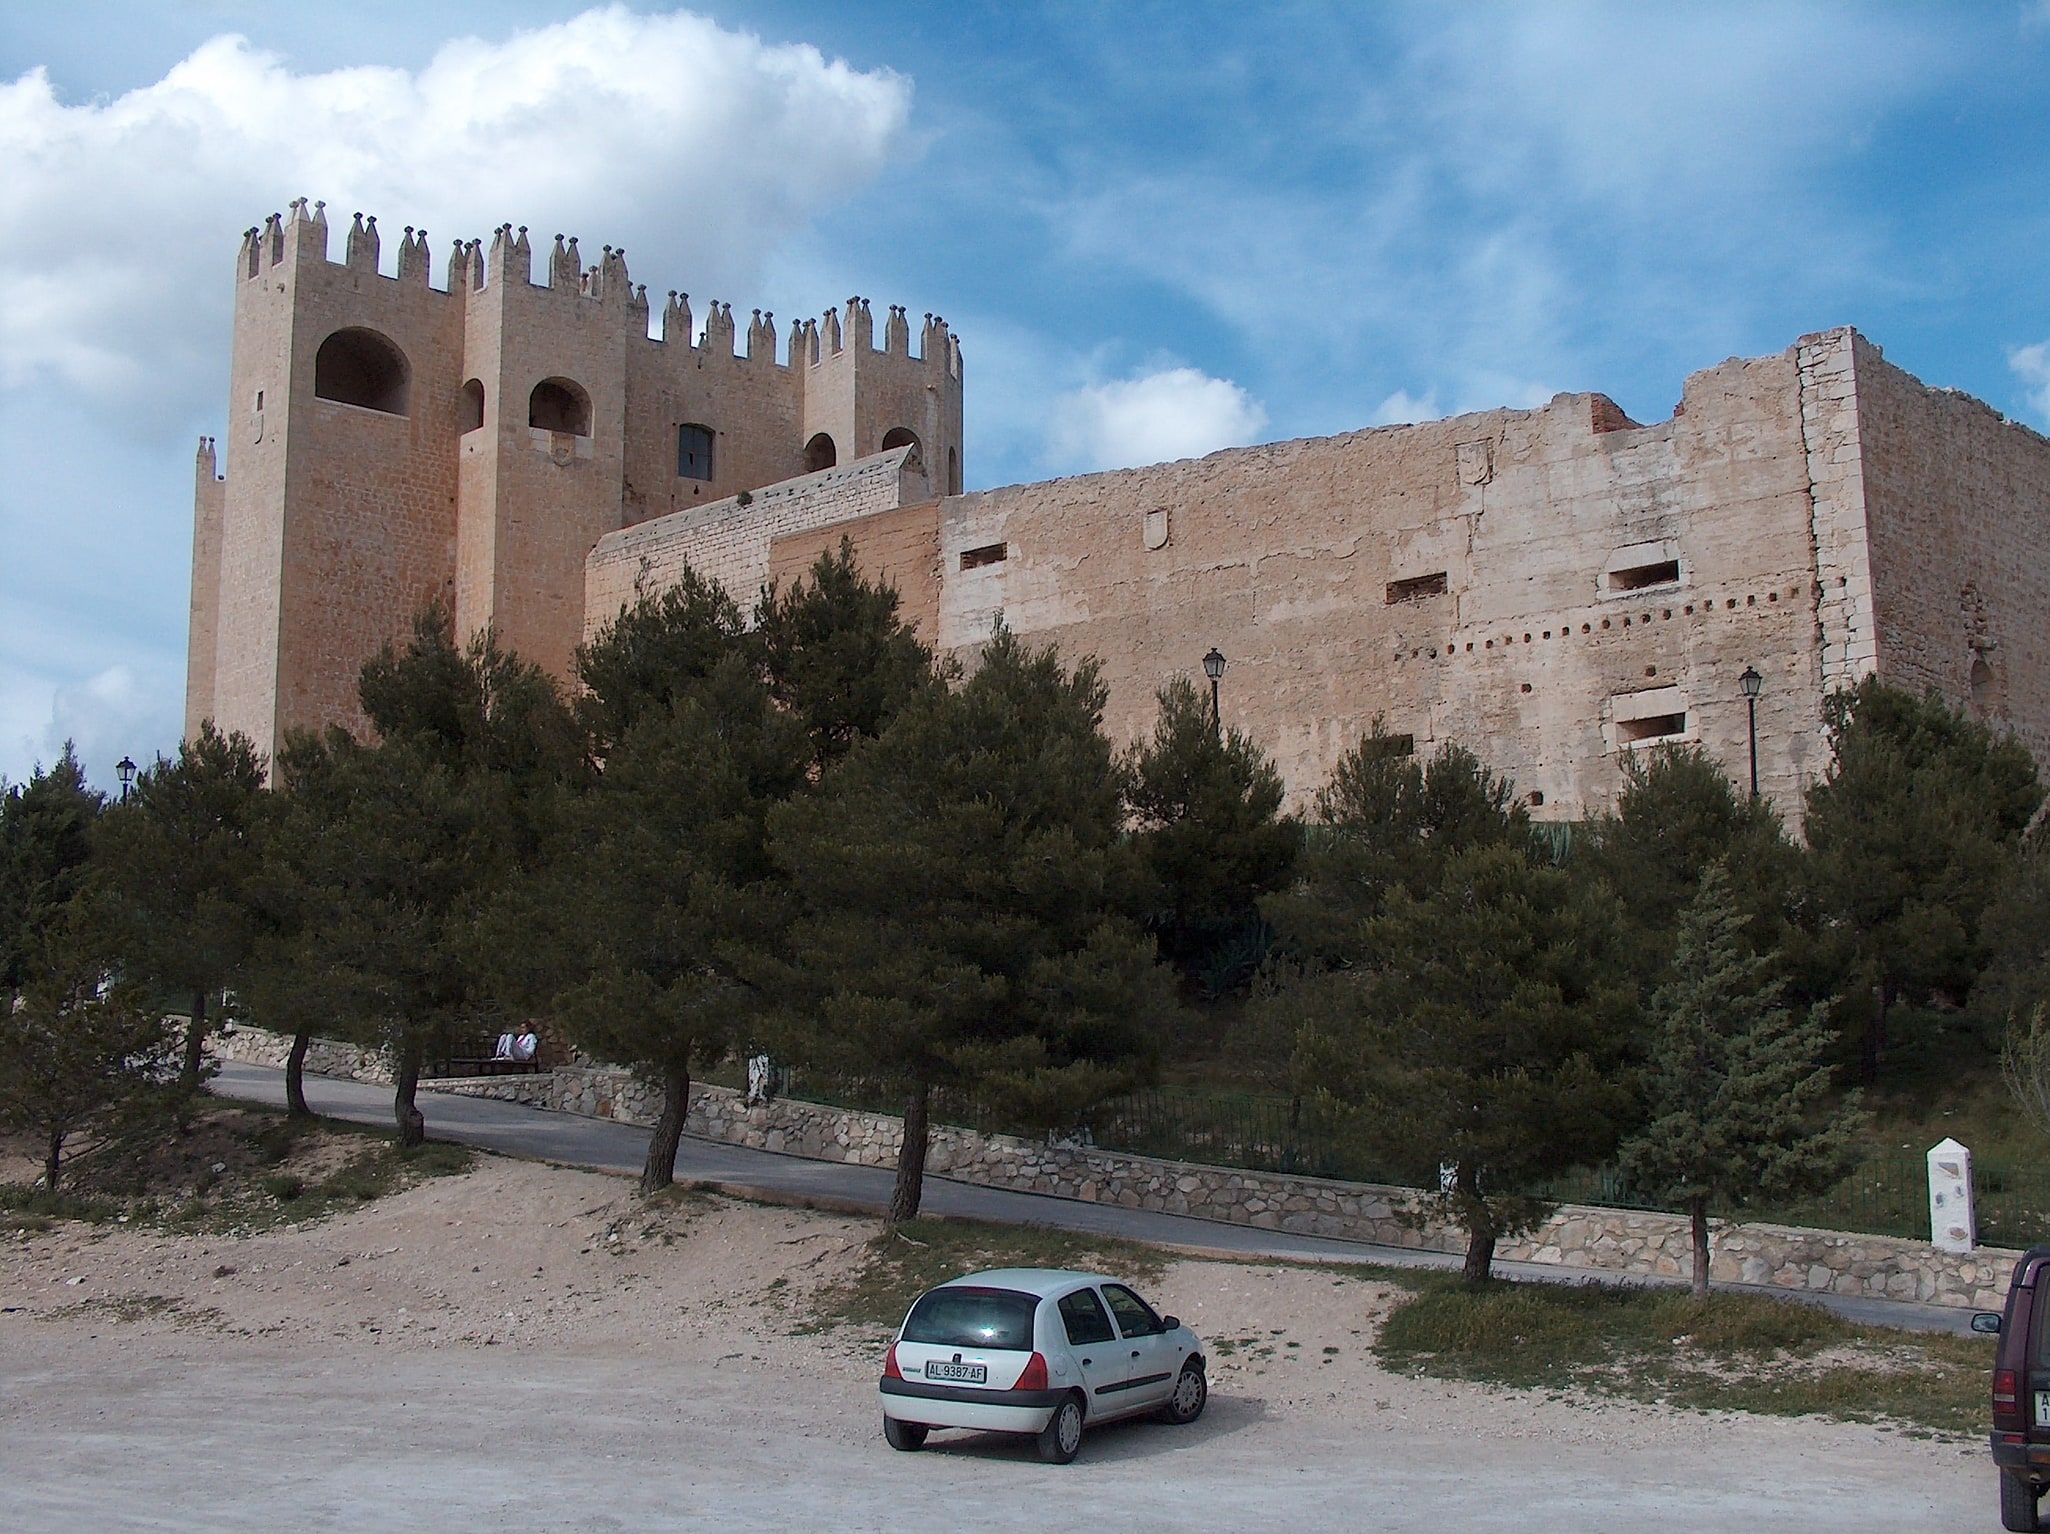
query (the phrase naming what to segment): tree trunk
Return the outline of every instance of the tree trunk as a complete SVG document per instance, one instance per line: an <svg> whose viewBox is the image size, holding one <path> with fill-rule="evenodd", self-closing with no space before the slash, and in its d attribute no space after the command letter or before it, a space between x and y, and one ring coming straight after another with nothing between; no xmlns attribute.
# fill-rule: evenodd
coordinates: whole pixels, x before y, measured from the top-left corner
<svg viewBox="0 0 2050 1534"><path fill-rule="evenodd" d="M403 1149L415 1147L424 1142L424 1118L415 1105L415 1100L422 1060L422 1047L416 1034L408 1028L398 1053L394 1106L398 1145Z"/></svg>
<svg viewBox="0 0 2050 1534"><path fill-rule="evenodd" d="M58 1187L65 1136L62 1131L52 1131L48 1137L45 1161L45 1177L46 1191L54 1196Z"/></svg>
<svg viewBox="0 0 2050 1534"><path fill-rule="evenodd" d="M688 1063L664 1073L664 1106L650 1136L646 1162L639 1184L642 1195L652 1194L673 1185L676 1158L688 1110L691 1077Z"/></svg>
<svg viewBox="0 0 2050 1534"><path fill-rule="evenodd" d="M896 1177L886 1223L893 1227L917 1218L922 1198L922 1185L929 1138L929 1084L921 1082L915 1088L906 1103Z"/></svg>
<svg viewBox="0 0 2050 1534"><path fill-rule="evenodd" d="M1872 987L1873 1004L1861 1042L1860 1061L1860 1077L1865 1086L1876 1084L1880 1061L1887 1042L1887 1023L1890 1000L1890 987L1883 983Z"/></svg>
<svg viewBox="0 0 2050 1534"><path fill-rule="evenodd" d="M1496 1244L1496 1229L1478 1187L1478 1171L1463 1161L1457 1168L1455 1176L1455 1191L1461 1218L1468 1228L1469 1238L1462 1268L1462 1282L1469 1286L1486 1285L1492 1278L1492 1260Z"/></svg>
<svg viewBox="0 0 2050 1534"><path fill-rule="evenodd" d="M192 995L191 1013L185 1040L178 1085L180 1092L189 1095L197 1091L203 1057L204 1045L208 1030L207 1011L208 991L203 988L196 988Z"/></svg>
<svg viewBox="0 0 2050 1534"><path fill-rule="evenodd" d="M1689 1200L1693 1245L1692 1291L1696 1300L1706 1300L1709 1292L1710 1237L1708 1224L1706 1195L1695 1195Z"/></svg>
<svg viewBox="0 0 2050 1534"><path fill-rule="evenodd" d="M285 1066L285 1092L289 1118L308 1118L312 1116L304 1095L303 1082L305 1060L311 1041L310 1029L302 1029L295 1033Z"/></svg>

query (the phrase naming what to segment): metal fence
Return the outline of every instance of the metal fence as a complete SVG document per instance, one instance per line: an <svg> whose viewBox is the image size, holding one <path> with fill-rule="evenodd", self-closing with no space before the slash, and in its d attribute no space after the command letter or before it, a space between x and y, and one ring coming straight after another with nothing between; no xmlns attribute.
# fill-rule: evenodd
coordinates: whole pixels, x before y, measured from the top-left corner
<svg viewBox="0 0 2050 1534"><path fill-rule="evenodd" d="M1363 1150L1341 1120L1308 1099L1163 1086L1127 1094L1099 1105L1067 1133L1103 1149L1201 1164L1368 1182L1402 1181ZM1727 1218L1926 1240L1930 1236L1926 1160L1919 1152L1903 1151L1870 1156L1826 1193L1800 1200L1713 1210ZM2017 1248L2050 1238L2050 1165L1974 1160L1974 1188L1980 1243ZM1614 1167L1599 1167L1552 1180L1533 1191L1559 1202L1670 1212L1661 1204L1637 1194ZM893 1114L903 1110L902 1090L879 1080L827 1079L808 1074L788 1081L787 1095L840 1107ZM996 1105L970 1095L938 1091L932 1102L932 1121L997 1133L1036 1134Z"/></svg>

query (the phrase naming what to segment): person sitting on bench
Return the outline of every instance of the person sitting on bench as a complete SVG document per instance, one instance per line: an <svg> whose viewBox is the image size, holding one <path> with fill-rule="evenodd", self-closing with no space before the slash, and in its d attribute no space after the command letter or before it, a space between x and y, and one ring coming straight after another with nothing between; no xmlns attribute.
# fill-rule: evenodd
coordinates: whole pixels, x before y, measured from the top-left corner
<svg viewBox="0 0 2050 1534"><path fill-rule="evenodd" d="M538 1050L538 1037L530 1024L524 1026L521 1032L512 1044L512 1057L515 1061L526 1063L534 1061Z"/></svg>
<svg viewBox="0 0 2050 1534"><path fill-rule="evenodd" d="M494 1061L509 1061L516 1058L514 1052L516 1041L516 1034L510 1030L498 1035L493 1057Z"/></svg>

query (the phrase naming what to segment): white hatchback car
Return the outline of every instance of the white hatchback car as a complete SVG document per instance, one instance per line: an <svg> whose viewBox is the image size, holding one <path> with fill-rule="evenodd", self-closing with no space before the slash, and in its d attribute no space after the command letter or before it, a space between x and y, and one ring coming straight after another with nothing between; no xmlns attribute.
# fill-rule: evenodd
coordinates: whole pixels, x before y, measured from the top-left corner
<svg viewBox="0 0 2050 1534"><path fill-rule="evenodd" d="M1084 1427L1153 1411L1175 1424L1195 1421L1207 1401L1205 1362L1199 1337L1174 1316L1161 1317L1126 1283L1103 1275L1048 1269L1002 1269L968 1275L927 1291L914 1303L889 1351L880 1383L886 1440L897 1450L919 1450L935 1426L1032 1435L1047 1462L1068 1463L1078 1452Z"/></svg>

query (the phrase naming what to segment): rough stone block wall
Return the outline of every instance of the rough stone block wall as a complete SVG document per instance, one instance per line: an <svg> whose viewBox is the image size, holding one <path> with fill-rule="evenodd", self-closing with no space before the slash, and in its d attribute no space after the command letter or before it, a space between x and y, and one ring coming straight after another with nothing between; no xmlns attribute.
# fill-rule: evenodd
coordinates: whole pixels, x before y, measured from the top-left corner
<svg viewBox="0 0 2050 1534"><path fill-rule="evenodd" d="M2050 440L1960 392L1930 388L1881 358L1878 348L1858 338L1857 400L1875 593L1878 672L1887 680L1916 693L1932 690L2000 727L2012 728L2041 760L2050 761Z"/></svg>
<svg viewBox="0 0 2050 1534"><path fill-rule="evenodd" d="M848 524L834 524L777 537L770 543L769 578L784 587L804 577L821 557L836 553L844 536L853 543L857 567L867 579L892 587L899 595L899 613L927 646L935 645L938 626L940 582L939 553L939 503L930 501L865 517Z"/></svg>
<svg viewBox="0 0 2050 1534"><path fill-rule="evenodd" d="M899 449L753 491L748 505L732 498L664 516L607 535L593 548L586 565L584 607L587 639L634 601L639 582L658 590L676 583L685 564L723 585L742 607L750 611L770 568L770 547L775 538L897 508L923 488L923 474L906 474L907 450Z"/></svg>

